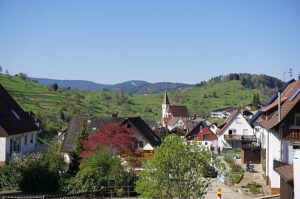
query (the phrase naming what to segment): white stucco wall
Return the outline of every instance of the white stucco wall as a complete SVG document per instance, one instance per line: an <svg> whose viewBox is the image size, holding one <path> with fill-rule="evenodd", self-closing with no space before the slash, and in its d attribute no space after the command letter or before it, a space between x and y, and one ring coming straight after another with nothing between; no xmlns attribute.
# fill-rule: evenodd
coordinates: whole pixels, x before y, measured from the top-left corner
<svg viewBox="0 0 300 199"><path fill-rule="evenodd" d="M300 191L299 186L300 188L300 168L299 170L300 166L300 150L296 150L294 154L294 161L293 159L294 164L293 168L294 176L294 198L296 199L300 199Z"/></svg>
<svg viewBox="0 0 300 199"><path fill-rule="evenodd" d="M254 135L252 127L251 127L243 116L239 113L231 122L223 132L218 138L218 147L219 145L222 149L223 146L229 145L224 138L224 135L229 135L229 130L234 129L236 130L236 134L234 135L240 135L238 136L247 135Z"/></svg>
<svg viewBox="0 0 300 199"><path fill-rule="evenodd" d="M0 159L1 157L0 161L2 161L8 160L9 156L13 151L11 151L10 146L10 140L19 140L20 142L20 151L16 153L20 153L22 154L32 152L34 151L36 146L37 133L36 131L34 132L30 132L16 135L7 137L5 138L0 138ZM26 145L25 141L27 135L27 143ZM31 141L32 138L32 143ZM31 137L32 136L34 137ZM6 147L3 147L4 146ZM3 154L5 155L2 155ZM2 159L3 157L3 160Z"/></svg>
<svg viewBox="0 0 300 199"><path fill-rule="evenodd" d="M0 162L4 162L6 159L6 138L4 137L0 137Z"/></svg>
<svg viewBox="0 0 300 199"><path fill-rule="evenodd" d="M279 138L278 137L278 133L274 132L269 132L269 146L268 155L267 159L268 163L267 175L269 176L271 183L271 188L280 188L280 177L273 169L273 160L275 159L280 160L281 156L281 142Z"/></svg>

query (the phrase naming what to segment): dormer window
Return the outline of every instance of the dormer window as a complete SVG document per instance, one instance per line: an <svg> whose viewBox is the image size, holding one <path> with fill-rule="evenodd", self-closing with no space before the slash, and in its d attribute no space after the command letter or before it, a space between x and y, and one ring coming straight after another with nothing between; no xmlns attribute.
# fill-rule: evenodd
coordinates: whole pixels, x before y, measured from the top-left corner
<svg viewBox="0 0 300 199"><path fill-rule="evenodd" d="M12 114L19 120L21 119L19 115L17 114L15 110L11 110Z"/></svg>

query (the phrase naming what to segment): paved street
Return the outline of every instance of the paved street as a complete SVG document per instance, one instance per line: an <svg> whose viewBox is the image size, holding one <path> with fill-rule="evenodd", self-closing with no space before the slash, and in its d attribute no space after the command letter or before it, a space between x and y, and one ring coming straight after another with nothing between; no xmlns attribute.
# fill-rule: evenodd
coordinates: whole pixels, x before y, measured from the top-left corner
<svg viewBox="0 0 300 199"><path fill-rule="evenodd" d="M226 186L220 182L213 181L210 191L208 193L207 192L206 199L216 199L217 195L216 194L217 188L220 187L222 188L222 199L250 199L251 197L246 196L238 192L234 191L234 188L232 188L232 189Z"/></svg>

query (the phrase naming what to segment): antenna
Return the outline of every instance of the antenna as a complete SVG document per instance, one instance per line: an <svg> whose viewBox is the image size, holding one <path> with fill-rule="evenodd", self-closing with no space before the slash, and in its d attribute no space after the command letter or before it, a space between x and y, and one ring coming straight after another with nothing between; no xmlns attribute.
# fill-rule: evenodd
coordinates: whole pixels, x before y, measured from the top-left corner
<svg viewBox="0 0 300 199"><path fill-rule="evenodd" d="M285 80L286 72L284 70L283 75L283 82L285 82Z"/></svg>
<svg viewBox="0 0 300 199"><path fill-rule="evenodd" d="M293 72L292 68L290 68L288 73L290 77L290 81L293 77Z"/></svg>

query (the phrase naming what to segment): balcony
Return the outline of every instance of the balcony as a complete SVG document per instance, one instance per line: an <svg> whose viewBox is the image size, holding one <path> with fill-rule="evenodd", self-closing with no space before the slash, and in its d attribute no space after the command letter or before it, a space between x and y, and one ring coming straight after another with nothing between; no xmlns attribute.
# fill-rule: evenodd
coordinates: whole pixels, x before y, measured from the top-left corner
<svg viewBox="0 0 300 199"><path fill-rule="evenodd" d="M255 136L253 135L224 135L224 139L228 141L234 140L238 141L237 140L245 142L256 142L257 140Z"/></svg>
<svg viewBox="0 0 300 199"><path fill-rule="evenodd" d="M282 139L285 140L286 140L290 141L292 145L300 146L300 130L298 126L290 126L290 128L289 129L285 129L282 135Z"/></svg>
<svg viewBox="0 0 300 199"><path fill-rule="evenodd" d="M279 167L284 166L289 164L289 163L276 159L274 159L273 162L273 170Z"/></svg>

